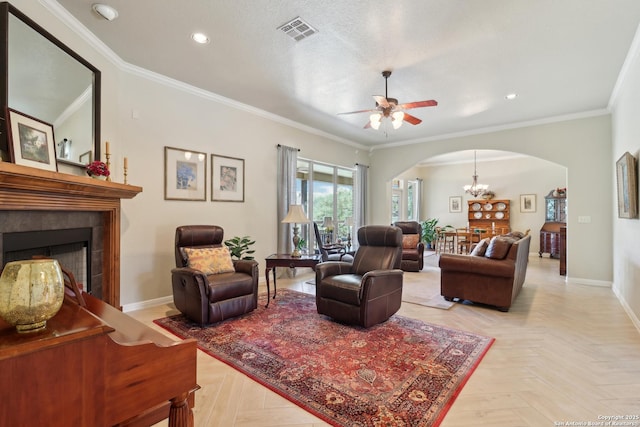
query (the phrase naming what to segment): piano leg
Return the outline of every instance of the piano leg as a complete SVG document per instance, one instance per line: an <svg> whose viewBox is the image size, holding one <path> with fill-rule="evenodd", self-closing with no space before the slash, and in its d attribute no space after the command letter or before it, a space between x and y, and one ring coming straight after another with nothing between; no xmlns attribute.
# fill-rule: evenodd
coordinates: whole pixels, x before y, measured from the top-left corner
<svg viewBox="0 0 640 427"><path fill-rule="evenodd" d="M169 427L194 427L194 420L193 413L188 401L191 392L185 392L171 400L171 405L169 415Z"/></svg>

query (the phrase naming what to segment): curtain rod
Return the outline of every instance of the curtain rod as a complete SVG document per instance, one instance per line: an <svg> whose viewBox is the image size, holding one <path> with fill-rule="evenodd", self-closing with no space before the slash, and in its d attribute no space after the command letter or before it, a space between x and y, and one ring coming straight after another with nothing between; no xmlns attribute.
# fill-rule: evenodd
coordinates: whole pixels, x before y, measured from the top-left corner
<svg viewBox="0 0 640 427"><path fill-rule="evenodd" d="M301 151L299 148L285 146L280 144L277 144L277 147L284 147L291 148L295 148L298 152Z"/></svg>

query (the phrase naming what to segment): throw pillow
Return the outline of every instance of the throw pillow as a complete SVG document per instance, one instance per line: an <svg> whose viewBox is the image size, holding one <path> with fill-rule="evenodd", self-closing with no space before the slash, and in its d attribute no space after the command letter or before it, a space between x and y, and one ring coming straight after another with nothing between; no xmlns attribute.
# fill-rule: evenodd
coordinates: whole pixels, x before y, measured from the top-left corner
<svg viewBox="0 0 640 427"><path fill-rule="evenodd" d="M470 255L473 256L485 256L486 251L489 244L489 238L484 238L486 239L483 239L475 246Z"/></svg>
<svg viewBox="0 0 640 427"><path fill-rule="evenodd" d="M206 275L233 272L235 271L228 247L218 247L216 248L184 248L185 253L187 256L187 266L201 271Z"/></svg>
<svg viewBox="0 0 640 427"><path fill-rule="evenodd" d="M418 234L405 234L407 235L403 235L403 249L414 249L418 246L419 238Z"/></svg>
<svg viewBox="0 0 640 427"><path fill-rule="evenodd" d="M494 236L491 240L487 248L485 253L485 257L500 260L506 257L513 242L513 239L503 237L499 236Z"/></svg>

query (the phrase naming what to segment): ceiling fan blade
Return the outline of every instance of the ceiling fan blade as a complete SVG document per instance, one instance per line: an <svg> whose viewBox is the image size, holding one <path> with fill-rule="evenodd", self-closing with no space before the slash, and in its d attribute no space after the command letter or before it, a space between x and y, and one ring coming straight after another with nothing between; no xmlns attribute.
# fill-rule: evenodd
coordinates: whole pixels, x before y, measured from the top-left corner
<svg viewBox="0 0 640 427"><path fill-rule="evenodd" d="M404 115L403 120L413 125L421 124L422 120L405 112Z"/></svg>
<svg viewBox="0 0 640 427"><path fill-rule="evenodd" d="M379 110L375 109L365 109L367 110L362 110L347 112L337 113L337 115L343 115L360 113L369 112L376 112Z"/></svg>
<svg viewBox="0 0 640 427"><path fill-rule="evenodd" d="M373 97L379 106L383 107L384 108L388 108L389 106L389 104L385 96L375 95Z"/></svg>
<svg viewBox="0 0 640 427"><path fill-rule="evenodd" d="M425 107L436 106L438 105L437 101L433 100L424 100L426 101L421 101L402 104L397 106L398 109L408 109Z"/></svg>

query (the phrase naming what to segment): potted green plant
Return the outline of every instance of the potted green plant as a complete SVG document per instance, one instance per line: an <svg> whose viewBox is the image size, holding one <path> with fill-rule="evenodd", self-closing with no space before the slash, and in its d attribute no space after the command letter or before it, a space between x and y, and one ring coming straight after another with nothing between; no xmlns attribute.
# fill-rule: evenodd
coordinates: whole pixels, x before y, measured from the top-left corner
<svg viewBox="0 0 640 427"><path fill-rule="evenodd" d="M255 241L251 240L249 236L240 237L236 236L223 242L229 248L232 258L239 260L254 260L254 257L250 255L256 252L252 248L251 250L251 246L255 244Z"/></svg>
<svg viewBox="0 0 640 427"><path fill-rule="evenodd" d="M432 218L426 220L422 222L422 239L428 247L433 247L433 242L435 242L437 235L436 227L439 220L438 218Z"/></svg>

